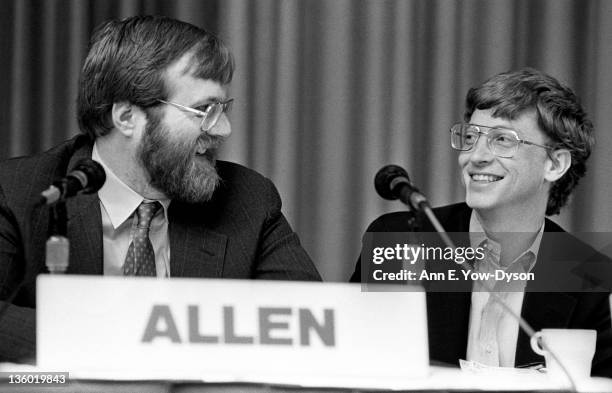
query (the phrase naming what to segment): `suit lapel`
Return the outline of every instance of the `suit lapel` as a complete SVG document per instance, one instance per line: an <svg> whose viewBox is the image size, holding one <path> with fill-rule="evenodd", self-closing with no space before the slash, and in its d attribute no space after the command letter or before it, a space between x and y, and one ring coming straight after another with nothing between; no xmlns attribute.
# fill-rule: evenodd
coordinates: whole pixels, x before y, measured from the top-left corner
<svg viewBox="0 0 612 393"><path fill-rule="evenodd" d="M202 206L183 204L179 202L172 202L169 209L169 229L171 257L171 277L198 277L219 278L223 276L223 269L227 240L227 236L209 229L205 225L206 209Z"/></svg>
<svg viewBox="0 0 612 393"><path fill-rule="evenodd" d="M427 307L428 313L430 358L458 366L458 359L466 359L467 343L471 302L472 281L461 279L455 282L445 281L433 282L433 286L440 284L439 288L427 293ZM471 213L470 209L464 208L446 222L448 234L457 247L470 247L469 228L469 218ZM451 265L456 277L463 277L461 265ZM446 263L432 265L445 271L450 270ZM439 247L447 246L440 240Z"/></svg>
<svg viewBox="0 0 612 393"><path fill-rule="evenodd" d="M525 291L521 315L534 330L538 331L544 328L567 328L572 314L576 305L576 299L569 294L560 292L542 292L542 288L538 289L530 282ZM554 276L565 277L571 273L565 263L565 248L555 242L551 232L563 232L560 228L550 221L546 220L544 233L538 254L538 259L533 270L535 277ZM529 336L523 331L519 329L515 360L515 365L519 365L544 361L543 357L539 356L531 349ZM556 288L550 288L546 285L545 290L553 290Z"/></svg>
<svg viewBox="0 0 612 393"><path fill-rule="evenodd" d="M67 200L68 220L68 237L70 240L70 264L68 269L68 273L77 274L103 274L103 250L101 216L99 201L97 194L83 195Z"/></svg>
<svg viewBox="0 0 612 393"><path fill-rule="evenodd" d="M70 264L68 268L68 273L77 274L103 274L103 253L102 222L98 194L81 195L67 200L66 204L68 216L68 225L67 230L70 241ZM67 174L71 171L79 160L86 158L91 158L92 144L85 144L77 149L71 158L68 167Z"/></svg>

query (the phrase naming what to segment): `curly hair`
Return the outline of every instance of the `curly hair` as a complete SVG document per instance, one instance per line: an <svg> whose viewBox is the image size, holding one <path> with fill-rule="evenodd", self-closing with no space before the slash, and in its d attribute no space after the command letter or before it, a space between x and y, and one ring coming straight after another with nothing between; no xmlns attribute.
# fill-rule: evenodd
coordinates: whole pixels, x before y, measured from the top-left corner
<svg viewBox="0 0 612 393"><path fill-rule="evenodd" d="M229 50L214 34L187 23L166 17L158 16L135 16L120 21L112 20L104 23L95 30L91 38L90 49L84 63L79 80L77 104L77 116L80 129L93 139L106 134L113 128L110 114L113 103L125 101L144 108L154 105L157 99L167 99L168 92L164 82L163 74L167 67L188 53L192 54L190 69L194 77L213 80L222 84L228 84L232 78L234 67L233 58Z"/></svg>
<svg viewBox="0 0 612 393"><path fill-rule="evenodd" d="M538 125L551 141L549 145L555 149L567 149L571 155L571 166L563 176L551 185L546 210L546 215L558 214L567 201L571 193L587 170L586 163L594 146L593 125L580 103L578 98L570 88L561 84L558 80L540 71L530 68L524 69L502 73L492 77L479 86L470 89L467 94L464 118L468 122L475 110L493 109L492 116L513 120L527 112L533 111L536 115Z"/></svg>

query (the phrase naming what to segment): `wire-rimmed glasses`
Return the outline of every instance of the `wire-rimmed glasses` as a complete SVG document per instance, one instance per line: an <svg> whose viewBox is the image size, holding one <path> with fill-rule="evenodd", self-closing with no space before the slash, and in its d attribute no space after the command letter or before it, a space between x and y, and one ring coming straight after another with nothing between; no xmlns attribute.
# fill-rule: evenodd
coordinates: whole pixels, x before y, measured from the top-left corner
<svg viewBox="0 0 612 393"><path fill-rule="evenodd" d="M509 129L497 127L489 127L475 124L463 123L457 123L452 126L450 130L451 138L451 145L453 149L461 151L470 151L476 144L481 135L485 135L487 139L487 145L491 152L499 157L506 158L511 158L516 154L519 144L524 144L536 146L543 148L549 151L554 149L550 146L543 145L519 138L516 131Z"/></svg>
<svg viewBox="0 0 612 393"><path fill-rule="evenodd" d="M211 130L217 123L222 113L230 111L234 99L232 98L225 101L219 101L208 103L202 106L203 110L193 108L169 101L159 99L156 101L173 106L177 108L191 113L201 118L200 130L205 133Z"/></svg>

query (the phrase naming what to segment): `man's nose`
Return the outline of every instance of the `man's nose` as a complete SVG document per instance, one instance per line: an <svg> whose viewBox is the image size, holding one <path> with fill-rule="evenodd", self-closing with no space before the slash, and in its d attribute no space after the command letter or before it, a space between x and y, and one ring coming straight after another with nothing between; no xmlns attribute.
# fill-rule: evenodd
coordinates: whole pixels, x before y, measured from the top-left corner
<svg viewBox="0 0 612 393"><path fill-rule="evenodd" d="M489 162L494 159L495 156L489 147L487 139L487 135L480 135L477 142L473 147L470 152L470 161L477 163Z"/></svg>
<svg viewBox="0 0 612 393"><path fill-rule="evenodd" d="M225 138L229 137L232 131L230 122L226 115L222 114L214 126L209 129L206 133L207 135Z"/></svg>

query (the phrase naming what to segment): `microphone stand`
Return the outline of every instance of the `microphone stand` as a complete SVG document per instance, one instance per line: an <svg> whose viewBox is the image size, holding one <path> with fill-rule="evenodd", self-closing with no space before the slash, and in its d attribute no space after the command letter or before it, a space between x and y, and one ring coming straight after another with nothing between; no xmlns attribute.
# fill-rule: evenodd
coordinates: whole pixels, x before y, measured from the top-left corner
<svg viewBox="0 0 612 393"><path fill-rule="evenodd" d="M476 280L476 283L486 290L495 301L518 322L520 327L528 336L531 340L536 331L521 316L514 312L498 294L494 290L489 284L481 280ZM455 245L433 212L426 199L424 198L417 200L415 204L419 209L423 211L442 239L446 246L455 249ZM567 377L570 383L572 391L578 391L574 380L564 364L560 360L556 353L550 349L544 340L538 340L539 343L543 350L549 352L554 359L560 366ZM464 271L470 271L462 264L458 264Z"/></svg>
<svg viewBox="0 0 612 393"><path fill-rule="evenodd" d="M48 239L46 243L46 258L45 262L48 269L51 274L58 274L65 273L69 262L69 241L67 237L67 213L65 199L61 199L49 207L49 218Z"/></svg>

